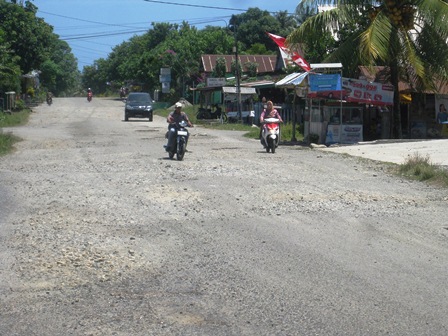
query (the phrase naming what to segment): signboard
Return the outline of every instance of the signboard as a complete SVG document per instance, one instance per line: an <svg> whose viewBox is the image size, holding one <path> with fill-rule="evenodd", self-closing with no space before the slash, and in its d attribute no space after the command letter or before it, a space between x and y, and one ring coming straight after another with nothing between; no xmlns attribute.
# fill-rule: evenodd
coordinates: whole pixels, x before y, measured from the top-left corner
<svg viewBox="0 0 448 336"><path fill-rule="evenodd" d="M327 129L325 143L327 145L338 143L348 144L357 143L363 140L363 129L362 125L334 125L328 124Z"/></svg>
<svg viewBox="0 0 448 336"><path fill-rule="evenodd" d="M160 83L167 82L171 82L171 75L169 74L167 75L159 75L159 81Z"/></svg>
<svg viewBox="0 0 448 336"><path fill-rule="evenodd" d="M170 93L170 83L168 82L162 82L162 93Z"/></svg>
<svg viewBox="0 0 448 336"><path fill-rule="evenodd" d="M354 102L363 103L374 105L393 105L394 89L392 85L373 82L369 82L365 80L343 78L342 83L343 90L346 101L350 102Z"/></svg>
<svg viewBox="0 0 448 336"><path fill-rule="evenodd" d="M340 141L340 125L333 125L329 124L327 127L327 131L326 135L325 144L329 145L337 143L341 142Z"/></svg>
<svg viewBox="0 0 448 336"><path fill-rule="evenodd" d="M446 95L442 95L436 94L435 97L435 116L437 123L444 123L448 122L448 110L447 112L448 106L448 96Z"/></svg>
<svg viewBox="0 0 448 336"><path fill-rule="evenodd" d="M355 143L359 142L363 140L363 126L361 125L341 125L341 129L340 138L341 143Z"/></svg>
<svg viewBox="0 0 448 336"><path fill-rule="evenodd" d="M159 82L163 84L166 82L171 82L171 68L160 68ZM162 88L163 88L163 86L162 84Z"/></svg>
<svg viewBox="0 0 448 336"><path fill-rule="evenodd" d="M222 87L226 85L226 79L224 78L208 78L206 79L207 87Z"/></svg>
<svg viewBox="0 0 448 336"><path fill-rule="evenodd" d="M160 74L163 75L169 75L170 77L171 73L171 68L161 68L160 70Z"/></svg>
<svg viewBox="0 0 448 336"><path fill-rule="evenodd" d="M309 91L308 96L310 98L317 98L339 100L350 102L362 103L380 106L393 105L394 89L392 85L373 82L369 82L365 80L342 78L342 87L334 89L331 83L331 78L326 84L323 78L323 80L315 85L310 87L311 91ZM310 79L312 78L310 74Z"/></svg>
<svg viewBox="0 0 448 336"><path fill-rule="evenodd" d="M341 91L341 74L310 74L309 79L310 91Z"/></svg>

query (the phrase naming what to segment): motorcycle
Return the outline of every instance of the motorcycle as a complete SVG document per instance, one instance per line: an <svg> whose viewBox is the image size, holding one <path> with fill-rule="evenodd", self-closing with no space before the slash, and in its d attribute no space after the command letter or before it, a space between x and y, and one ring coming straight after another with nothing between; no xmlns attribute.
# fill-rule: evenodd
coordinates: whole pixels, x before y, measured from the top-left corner
<svg viewBox="0 0 448 336"><path fill-rule="evenodd" d="M92 92L88 92L87 97L88 102L91 102L92 100L93 95Z"/></svg>
<svg viewBox="0 0 448 336"><path fill-rule="evenodd" d="M189 134L187 127L188 125L186 121L182 120L179 124L171 124L170 129L167 133L166 137L168 138L169 134L174 127L176 134L176 140L172 142L171 147L164 147L168 153L170 159L173 159L174 155L176 155L178 161L182 161L184 157L186 150Z"/></svg>
<svg viewBox="0 0 448 336"><path fill-rule="evenodd" d="M275 154L275 151L278 146L280 139L280 120L276 118L266 118L263 123L264 127L262 126L261 138L260 141L266 150L267 153L271 152Z"/></svg>
<svg viewBox="0 0 448 336"><path fill-rule="evenodd" d="M47 97L46 101L49 106L52 104L52 97Z"/></svg>

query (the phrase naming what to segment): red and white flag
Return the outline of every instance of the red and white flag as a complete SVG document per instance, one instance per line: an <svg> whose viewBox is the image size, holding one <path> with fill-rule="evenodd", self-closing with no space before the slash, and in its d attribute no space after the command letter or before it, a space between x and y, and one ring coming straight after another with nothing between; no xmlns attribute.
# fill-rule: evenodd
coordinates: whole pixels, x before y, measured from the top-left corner
<svg viewBox="0 0 448 336"><path fill-rule="evenodd" d="M296 52L292 52L286 47L285 42L286 39L283 37L266 32L269 37L277 44L282 51L286 53L291 57L292 61L298 65L306 71L309 72L311 69L310 65L305 61L305 59Z"/></svg>

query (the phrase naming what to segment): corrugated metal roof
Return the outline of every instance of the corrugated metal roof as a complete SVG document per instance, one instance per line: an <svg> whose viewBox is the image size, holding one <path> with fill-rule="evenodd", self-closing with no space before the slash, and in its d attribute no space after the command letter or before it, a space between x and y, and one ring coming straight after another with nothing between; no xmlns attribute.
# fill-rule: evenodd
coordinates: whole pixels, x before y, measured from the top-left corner
<svg viewBox="0 0 448 336"><path fill-rule="evenodd" d="M382 83L389 83L389 71L387 67L382 66L378 66L374 67L373 73L369 67L363 66L359 66L360 76L362 76L369 81L372 81ZM437 92L430 92L428 91L424 93L448 94L448 84L440 81L436 81ZM416 92L409 83L403 81L399 81L399 93L407 93Z"/></svg>
<svg viewBox="0 0 448 336"><path fill-rule="evenodd" d="M288 75L281 80L275 83L276 88L277 87L294 87L300 85L304 80L307 76L308 74L309 73L306 72L302 73L293 73Z"/></svg>
<svg viewBox="0 0 448 336"><path fill-rule="evenodd" d="M247 72L246 63L258 63L257 73L270 73L275 72L276 68L277 60L277 55L239 55L238 60L242 67L243 71ZM214 70L218 58L224 58L226 65L226 72L229 73L231 72L231 67L232 63L235 59L235 55L216 55L206 54L201 56L204 71L210 73Z"/></svg>

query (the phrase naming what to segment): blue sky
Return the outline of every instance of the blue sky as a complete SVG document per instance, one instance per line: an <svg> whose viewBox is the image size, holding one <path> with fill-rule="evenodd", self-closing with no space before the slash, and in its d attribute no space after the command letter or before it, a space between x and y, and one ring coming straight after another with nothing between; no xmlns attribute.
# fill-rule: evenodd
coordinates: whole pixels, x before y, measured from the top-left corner
<svg viewBox="0 0 448 336"><path fill-rule="evenodd" d="M152 27L150 22L162 22L179 23L184 20L199 28L209 25L224 26L233 14L241 14L249 8L256 7L273 13L286 10L289 14L294 12L299 0L165 0L64 0L32 0L38 8L37 16L43 18L46 22L54 27L54 32L69 43L75 56L78 60L79 69L82 70L83 66L93 64L94 60L101 58L107 58L113 47L135 35L140 35Z"/></svg>

